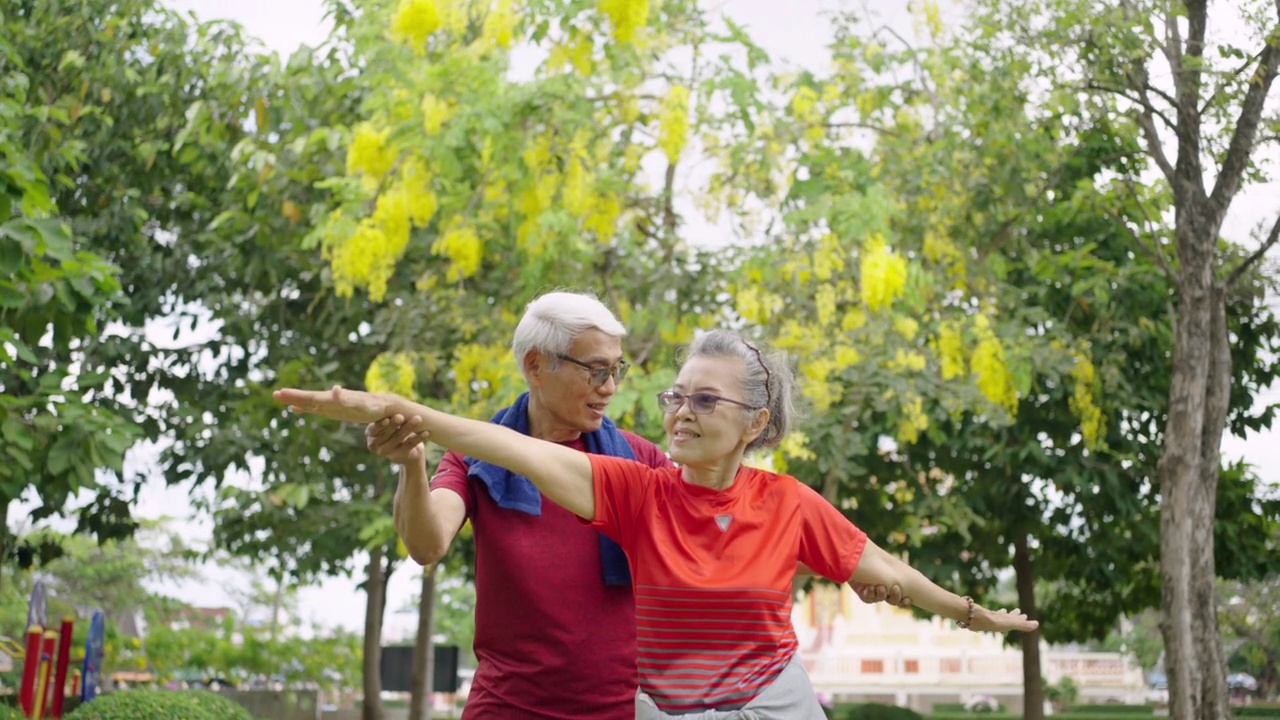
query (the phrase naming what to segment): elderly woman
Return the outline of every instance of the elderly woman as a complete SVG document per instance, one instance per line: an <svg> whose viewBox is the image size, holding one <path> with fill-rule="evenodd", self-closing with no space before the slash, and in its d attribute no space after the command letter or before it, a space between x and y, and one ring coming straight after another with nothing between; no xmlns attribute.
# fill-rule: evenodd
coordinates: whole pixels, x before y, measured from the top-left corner
<svg viewBox="0 0 1280 720"><path fill-rule="evenodd" d="M791 623L792 581L798 561L833 581L899 586L915 605L976 631L1032 631L1039 625L1018 612L992 611L943 589L877 545L817 493L794 478L742 465L746 451L778 444L792 419L794 383L783 357L767 356L732 332L714 331L701 336L690 346L674 387L658 395L672 458L681 467L661 470L618 458L585 454L484 422L459 418L394 396L333 389L329 391L278 390L274 396L296 411L352 422L371 422L402 414L418 432L407 439L411 444L425 439L527 476L546 496L616 540L629 558L635 591L639 678L637 718L788 720L825 717L797 656L797 640Z"/></svg>

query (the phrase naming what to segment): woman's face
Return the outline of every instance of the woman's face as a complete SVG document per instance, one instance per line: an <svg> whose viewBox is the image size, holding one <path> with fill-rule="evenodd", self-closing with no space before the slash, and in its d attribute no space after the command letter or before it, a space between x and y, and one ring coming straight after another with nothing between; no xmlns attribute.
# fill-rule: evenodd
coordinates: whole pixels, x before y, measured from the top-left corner
<svg viewBox="0 0 1280 720"><path fill-rule="evenodd" d="M764 428L760 418L763 412L724 401L716 402L713 412L694 414L690 402L686 400L675 411L664 413L664 425L669 441L668 449L673 461L683 465L714 464L741 450ZM708 394L745 404L741 383L745 367L741 359L729 357L699 356L688 359L682 368L672 389L683 395Z"/></svg>

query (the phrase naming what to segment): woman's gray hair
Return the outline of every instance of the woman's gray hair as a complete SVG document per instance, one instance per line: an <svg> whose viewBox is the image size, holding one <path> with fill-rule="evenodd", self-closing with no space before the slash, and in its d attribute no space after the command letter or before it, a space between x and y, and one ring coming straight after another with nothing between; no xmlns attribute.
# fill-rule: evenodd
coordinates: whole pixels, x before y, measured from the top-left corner
<svg viewBox="0 0 1280 720"><path fill-rule="evenodd" d="M525 356L533 349L544 353L554 368L559 362L557 355L566 353L575 339L586 330L596 329L612 337L620 338L626 336L626 329L611 311L594 296L583 293L556 291L539 296L529 303L513 335L512 350L523 374Z"/></svg>
<svg viewBox="0 0 1280 720"><path fill-rule="evenodd" d="M745 401L753 406L767 408L770 414L768 424L760 434L747 446L747 450L773 447L779 444L796 420L795 382L788 357L785 353L762 350L736 333L724 330L714 330L701 335L690 344L684 354L684 361L696 357L728 357L742 359L745 369L741 385Z"/></svg>

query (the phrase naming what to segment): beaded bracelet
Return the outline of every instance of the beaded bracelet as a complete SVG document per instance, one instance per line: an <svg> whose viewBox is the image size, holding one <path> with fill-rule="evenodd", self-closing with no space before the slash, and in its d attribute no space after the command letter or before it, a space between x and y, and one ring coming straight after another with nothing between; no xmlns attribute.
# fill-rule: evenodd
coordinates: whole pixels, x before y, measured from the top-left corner
<svg viewBox="0 0 1280 720"><path fill-rule="evenodd" d="M957 626L962 629L969 629L974 619L975 609L975 604L973 600L970 596L964 596L963 598L967 603L967 619L964 621L957 621Z"/></svg>

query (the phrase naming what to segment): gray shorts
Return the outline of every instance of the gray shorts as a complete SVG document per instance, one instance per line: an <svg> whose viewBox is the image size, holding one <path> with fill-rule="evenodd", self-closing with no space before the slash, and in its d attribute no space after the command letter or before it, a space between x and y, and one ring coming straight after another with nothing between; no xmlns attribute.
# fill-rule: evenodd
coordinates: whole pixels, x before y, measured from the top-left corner
<svg viewBox="0 0 1280 720"><path fill-rule="evenodd" d="M690 714L670 715L659 710L651 699L641 690L637 690L636 703L636 720L825 720L826 716L819 702L808 677L798 657L793 657L776 679L758 696L741 709L724 711L714 710L696 711Z"/></svg>

